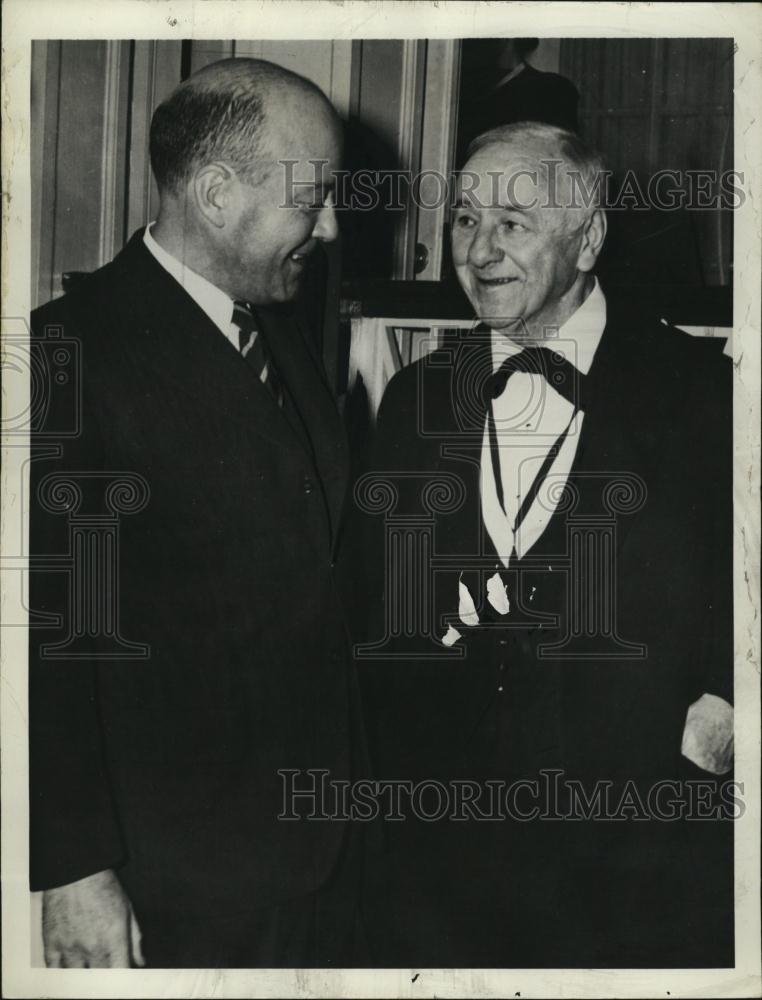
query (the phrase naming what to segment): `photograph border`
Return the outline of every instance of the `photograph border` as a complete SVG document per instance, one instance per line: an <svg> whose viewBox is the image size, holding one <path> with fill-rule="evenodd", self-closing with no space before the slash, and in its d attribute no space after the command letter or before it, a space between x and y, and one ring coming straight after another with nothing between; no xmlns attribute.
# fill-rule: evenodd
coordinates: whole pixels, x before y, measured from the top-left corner
<svg viewBox="0 0 762 1000"><path fill-rule="evenodd" d="M734 368L734 556L736 779L744 785L745 814L735 824L736 967L732 969L586 970L575 969L357 970L60 970L32 968L31 916L28 877L27 629L3 627L0 726L2 737L2 841L3 995L10 997L152 997L156 996L291 997L621 997L756 996L760 994L760 690L759 585L760 308L762 169L762 5L751 3L500 3L370 0L110 0L6 0L3 6L2 119L3 244L2 249L2 337L25 335L31 302L30 59L32 39L405 38L456 38L528 33L542 37L678 37L727 36L735 38L734 168L744 173L747 198L735 212L732 349ZM28 475L28 442L16 436L2 441L2 623L23 621L27 573L23 572L23 528L28 514L21 506ZM27 381L4 374L3 415L24 412L30 401Z"/></svg>

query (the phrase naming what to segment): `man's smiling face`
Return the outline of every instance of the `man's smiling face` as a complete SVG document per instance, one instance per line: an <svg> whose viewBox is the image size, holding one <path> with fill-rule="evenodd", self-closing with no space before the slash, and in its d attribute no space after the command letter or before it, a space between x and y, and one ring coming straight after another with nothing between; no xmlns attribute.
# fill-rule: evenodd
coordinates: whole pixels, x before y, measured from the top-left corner
<svg viewBox="0 0 762 1000"><path fill-rule="evenodd" d="M553 167L561 158L557 150L539 145L533 148L508 142L494 142L475 153L466 164L460 177L458 202L452 219L452 249L457 275L479 318L492 328L518 332L525 323L532 337L541 337L543 328L561 326L580 304L586 275L578 268L584 222L582 212L564 207L548 207L564 204L568 178L562 166ZM556 173L558 190L548 189L548 176Z"/></svg>
<svg viewBox="0 0 762 1000"><path fill-rule="evenodd" d="M283 111L268 124L267 139L269 150L262 159L269 160L262 175L253 184L244 179L236 180L232 190L231 226L225 231L218 247L218 266L225 268L226 288L232 296L257 304L290 302L298 294L306 266L318 243L334 241L338 233L332 192L333 174L339 166L341 140L337 119L323 102L314 98L309 105L304 96L301 106L293 108L290 115ZM288 169L280 160L289 161Z"/></svg>

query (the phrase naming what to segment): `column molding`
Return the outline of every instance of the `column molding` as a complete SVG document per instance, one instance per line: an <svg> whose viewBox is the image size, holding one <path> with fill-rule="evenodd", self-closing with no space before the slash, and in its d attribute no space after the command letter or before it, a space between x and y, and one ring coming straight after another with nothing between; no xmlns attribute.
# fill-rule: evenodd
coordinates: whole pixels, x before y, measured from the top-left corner
<svg viewBox="0 0 762 1000"><path fill-rule="evenodd" d="M403 42L403 60L400 87L400 106L397 133L397 148L401 169L410 171L414 177L420 168L424 81L426 61L426 40L408 39ZM414 275L414 262L418 215L417 207L410 198L403 220L397 228L395 239L394 264L394 277L398 279L412 279Z"/></svg>
<svg viewBox="0 0 762 1000"><path fill-rule="evenodd" d="M126 175L125 149L127 108L126 79L129 63L129 43L107 40L103 102L103 128L101 160L100 238L98 258L101 265L109 262L124 243L124 200Z"/></svg>
<svg viewBox="0 0 762 1000"><path fill-rule="evenodd" d="M128 200L127 209L127 236L153 219L158 211L158 192L150 169L149 146L150 124L154 109L174 88L180 81L181 42L167 41L136 41L134 45L132 80Z"/></svg>
<svg viewBox="0 0 762 1000"><path fill-rule="evenodd" d="M413 277L419 280L440 281L450 197L448 187L453 166L458 115L458 104L460 77L460 41L456 39L436 39L428 41L420 165L420 171L435 171L445 178L445 197L438 199L443 203L431 208L418 208L417 241L428 249L427 266ZM426 187L426 200L434 200Z"/></svg>

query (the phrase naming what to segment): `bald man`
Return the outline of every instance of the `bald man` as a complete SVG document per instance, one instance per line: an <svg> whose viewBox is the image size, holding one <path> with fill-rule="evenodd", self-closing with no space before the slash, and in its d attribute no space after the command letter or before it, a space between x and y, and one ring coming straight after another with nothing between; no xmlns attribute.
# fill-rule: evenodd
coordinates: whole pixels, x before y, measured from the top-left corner
<svg viewBox="0 0 762 1000"><path fill-rule="evenodd" d="M42 891L46 964L61 967L129 966L200 967L350 964L355 931L354 846L342 822L288 821L282 771L325 768L337 779L350 778L350 735L356 727L355 687L335 579L336 542L347 477L346 446L339 417L312 339L295 305L316 249L337 236L331 181L341 153L340 120L324 95L307 80L266 62L238 58L208 66L185 82L154 112L149 152L161 199L157 220L135 235L115 260L33 315L34 336L44 339L57 330L80 345L81 376L51 396L44 433L35 438L32 484L32 555L69 559L70 574L32 573L31 606L47 627L31 628L31 887ZM116 529L112 562L94 568L71 543L72 530L105 522ZM58 435L61 412L79 406L79 436ZM79 585L86 576L96 610ZM57 504L62 488L72 503Z"/></svg>

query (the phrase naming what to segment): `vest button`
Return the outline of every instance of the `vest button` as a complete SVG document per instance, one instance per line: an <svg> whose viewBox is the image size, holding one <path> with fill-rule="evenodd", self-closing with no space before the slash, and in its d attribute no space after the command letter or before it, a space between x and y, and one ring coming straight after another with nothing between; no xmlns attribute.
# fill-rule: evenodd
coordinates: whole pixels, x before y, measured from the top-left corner
<svg viewBox="0 0 762 1000"><path fill-rule="evenodd" d="M303 489L304 493L308 495L312 493L315 486L309 476L305 476L303 482Z"/></svg>

